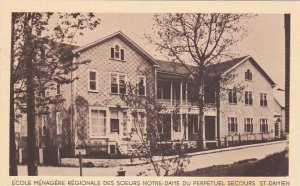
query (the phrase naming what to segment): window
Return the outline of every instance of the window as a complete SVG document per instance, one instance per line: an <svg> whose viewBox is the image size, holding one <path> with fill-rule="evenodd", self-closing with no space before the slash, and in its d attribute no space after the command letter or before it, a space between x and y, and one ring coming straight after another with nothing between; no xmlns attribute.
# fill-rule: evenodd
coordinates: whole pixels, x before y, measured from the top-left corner
<svg viewBox="0 0 300 186"><path fill-rule="evenodd" d="M119 93L124 94L126 94L126 76L124 75L119 74Z"/></svg>
<svg viewBox="0 0 300 186"><path fill-rule="evenodd" d="M198 115L193 115L195 114L191 115L188 115L188 119L189 125L191 125L193 128L193 133L196 134L198 133Z"/></svg>
<svg viewBox="0 0 300 186"><path fill-rule="evenodd" d="M61 135L62 133L62 116L61 112L56 112L56 123L57 131L57 135Z"/></svg>
<svg viewBox="0 0 300 186"><path fill-rule="evenodd" d="M244 130L245 132L249 132L252 133L253 131L253 118L245 118L244 121Z"/></svg>
<svg viewBox="0 0 300 186"><path fill-rule="evenodd" d="M110 120L111 132L115 132L119 133L119 122L118 111L111 111Z"/></svg>
<svg viewBox="0 0 300 186"><path fill-rule="evenodd" d="M171 99L171 82L166 81L162 81L158 80L157 83L157 99Z"/></svg>
<svg viewBox="0 0 300 186"><path fill-rule="evenodd" d="M179 114L173 114L172 123L173 121L173 128L175 132L181 132L181 115Z"/></svg>
<svg viewBox="0 0 300 186"><path fill-rule="evenodd" d="M163 114L159 114L158 117L158 122L156 123L158 123L157 127L157 131L159 134L163 134L163 119L164 115Z"/></svg>
<svg viewBox="0 0 300 186"><path fill-rule="evenodd" d="M97 71L95 70L89 70L89 83L88 87L89 85L88 89L89 91L96 92L98 91L97 82Z"/></svg>
<svg viewBox="0 0 300 186"><path fill-rule="evenodd" d="M232 89L230 89L228 93L229 101L229 103L234 104L238 103L237 102L237 99L236 90Z"/></svg>
<svg viewBox="0 0 300 186"><path fill-rule="evenodd" d="M158 133L161 134L168 134L168 133L171 128L169 128L171 125L171 114L159 114L158 117L159 117L158 126Z"/></svg>
<svg viewBox="0 0 300 186"><path fill-rule="evenodd" d="M245 80L250 80L251 82L252 78L252 74L250 70L248 69L245 73Z"/></svg>
<svg viewBox="0 0 300 186"><path fill-rule="evenodd" d="M146 94L146 77L144 76L138 76L138 92L140 96L145 96Z"/></svg>
<svg viewBox="0 0 300 186"><path fill-rule="evenodd" d="M145 113L143 112L137 112L135 116L134 117L134 121L133 125L135 126L133 126L135 130L138 134L144 135L146 130L145 126L146 127Z"/></svg>
<svg viewBox="0 0 300 186"><path fill-rule="evenodd" d="M228 120L228 132L237 132L238 130L237 118L235 117L229 117Z"/></svg>
<svg viewBox="0 0 300 186"><path fill-rule="evenodd" d="M263 132L268 132L268 126L267 119L260 119L260 132L265 133Z"/></svg>
<svg viewBox="0 0 300 186"><path fill-rule="evenodd" d="M46 115L42 115L41 118L41 125L42 123L41 127L42 131L41 130L42 136L44 136L46 135L46 118L47 120Z"/></svg>
<svg viewBox="0 0 300 186"><path fill-rule="evenodd" d="M253 105L252 92L250 91L246 91L245 94L245 104L248 105Z"/></svg>
<svg viewBox="0 0 300 186"><path fill-rule="evenodd" d="M125 74L113 73L111 73L111 93L117 94L121 93L119 94L126 94L126 84L127 78Z"/></svg>
<svg viewBox="0 0 300 186"><path fill-rule="evenodd" d="M93 137L97 137L106 136L106 131L107 127L106 120L106 110L96 109L91 109L90 112L91 116L90 125L90 136Z"/></svg>
<svg viewBox="0 0 300 186"><path fill-rule="evenodd" d="M261 93L260 96L260 104L261 106L265 106L266 108L267 104L267 94L263 93Z"/></svg>
<svg viewBox="0 0 300 186"><path fill-rule="evenodd" d="M125 51L122 47L121 49L120 47L118 44L113 47L111 47L111 59L121 60L124 61L125 59Z"/></svg>
<svg viewBox="0 0 300 186"><path fill-rule="evenodd" d="M57 83L56 86L56 95L62 94L61 93L61 84Z"/></svg>

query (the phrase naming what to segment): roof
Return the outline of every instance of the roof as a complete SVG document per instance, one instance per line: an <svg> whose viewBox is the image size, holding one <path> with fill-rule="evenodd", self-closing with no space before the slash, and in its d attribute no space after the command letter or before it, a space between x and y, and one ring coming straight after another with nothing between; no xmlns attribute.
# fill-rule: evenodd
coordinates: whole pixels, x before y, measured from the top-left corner
<svg viewBox="0 0 300 186"><path fill-rule="evenodd" d="M216 64L210 66L209 69L210 70L211 70L215 73L223 74L225 73L234 67L235 67L248 58L249 57L248 55L246 56L240 57L229 60Z"/></svg>
<svg viewBox="0 0 300 186"><path fill-rule="evenodd" d="M275 104L276 102L281 108L285 108L284 101L279 101L279 99L274 97Z"/></svg>
<svg viewBox="0 0 300 186"><path fill-rule="evenodd" d="M212 65L208 67L208 71L215 75L225 75L230 72L238 66L245 62L249 60L254 67L261 73L272 86L273 86L277 85L275 83L269 76L260 66L251 56L247 55L247 56L240 57L229 60L216 64ZM157 61L161 67L157 69L158 71L159 72L164 73L168 73L178 75L184 75L188 74L188 72L184 66L180 63L178 62L174 62L159 60L157 60ZM191 67L193 65L187 65Z"/></svg>
<svg viewBox="0 0 300 186"><path fill-rule="evenodd" d="M120 31L117 32L105 37L93 42L81 47L77 48L73 50L73 53L78 53L88 49L94 46L104 42L112 38L117 37L118 37L131 47L134 49L141 55L147 59L152 63L154 67L158 67L159 66L155 59L151 56L145 51L140 47L133 41L123 33Z"/></svg>
<svg viewBox="0 0 300 186"><path fill-rule="evenodd" d="M178 62L173 62L161 60L156 60L160 66L157 70L158 72L174 74L180 75L184 75L188 73L187 69L180 63Z"/></svg>

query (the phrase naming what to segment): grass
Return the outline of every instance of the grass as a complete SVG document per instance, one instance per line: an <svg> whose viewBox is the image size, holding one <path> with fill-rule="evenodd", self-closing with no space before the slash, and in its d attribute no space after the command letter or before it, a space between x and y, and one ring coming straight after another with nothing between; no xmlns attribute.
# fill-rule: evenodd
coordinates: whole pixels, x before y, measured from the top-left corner
<svg viewBox="0 0 300 186"><path fill-rule="evenodd" d="M249 159L241 161L236 162L232 164L227 165L223 165L213 166L201 169L198 169L194 171L186 172L182 173L181 176L288 176L288 150L270 155L265 158L261 160L253 159Z"/></svg>

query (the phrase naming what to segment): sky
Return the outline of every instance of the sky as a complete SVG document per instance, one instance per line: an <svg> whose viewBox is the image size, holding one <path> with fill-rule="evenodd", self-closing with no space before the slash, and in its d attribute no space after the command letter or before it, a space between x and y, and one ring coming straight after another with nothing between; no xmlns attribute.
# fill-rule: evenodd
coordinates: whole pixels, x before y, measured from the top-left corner
<svg viewBox="0 0 300 186"><path fill-rule="evenodd" d="M240 56L248 55L252 56L280 88L284 88L285 79L284 42L284 18L283 14L258 14L250 19L246 26L248 29L248 35L241 42L237 44L236 48L239 52L237 57ZM152 18L154 14L133 14L107 13L105 14L95 14L101 19L101 23L99 27L91 31L86 31L83 36L76 38L77 42L77 45L82 46L118 31L122 31L124 33L146 51L155 58L160 59L165 58L155 50L155 46L149 44L145 36L153 34L152 28L153 22Z"/></svg>

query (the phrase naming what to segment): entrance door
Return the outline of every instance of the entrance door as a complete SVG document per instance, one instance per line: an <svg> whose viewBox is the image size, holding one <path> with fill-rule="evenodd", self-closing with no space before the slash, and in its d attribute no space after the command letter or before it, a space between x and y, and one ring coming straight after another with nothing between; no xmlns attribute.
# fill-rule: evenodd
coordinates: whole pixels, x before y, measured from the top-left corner
<svg viewBox="0 0 300 186"><path fill-rule="evenodd" d="M216 129L215 124L215 116L205 116L205 136L206 140L216 140L215 129Z"/></svg>

